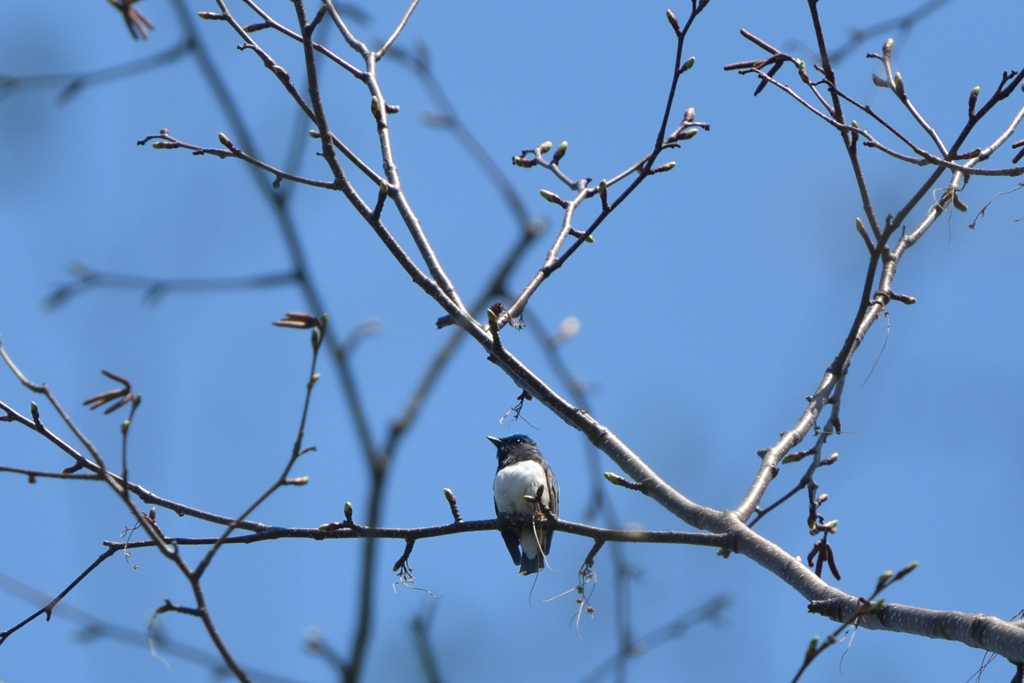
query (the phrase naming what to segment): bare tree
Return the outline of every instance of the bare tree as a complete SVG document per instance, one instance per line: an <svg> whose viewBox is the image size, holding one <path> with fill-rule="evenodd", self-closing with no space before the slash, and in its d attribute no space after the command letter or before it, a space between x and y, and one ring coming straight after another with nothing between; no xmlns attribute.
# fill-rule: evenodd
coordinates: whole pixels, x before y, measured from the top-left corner
<svg viewBox="0 0 1024 683"><path fill-rule="evenodd" d="M58 84L67 100L104 82L187 62L198 66L227 132L168 123L139 136L138 144L184 156L187 167L248 174L283 245L284 266L252 274L187 277L117 272L81 264L48 298L55 307L96 288L141 291L150 301L218 290L269 293L294 311L273 319L278 328L304 330L312 346L281 341L254 367L283 373L293 390L249 405L248 420L273 425L273 446L237 448L191 497L146 483L154 465L143 452L153 433L137 435L146 414L136 375L112 366L84 405L123 415L117 442L95 440L103 422L85 423L63 392L22 361L17 335L6 331L0 351L14 379L41 398L22 410L14 388L4 388L1 420L23 428L11 447L34 455L0 464L10 486L52 479L101 483L114 495L128 538L110 538L105 518L82 515L107 541L50 599L13 580L5 585L41 604L0 633L5 652L42 616L48 619L117 556L145 569L162 556L177 574L153 605L146 646L244 681L283 678L239 645L244 631L210 599L232 589L216 571L242 571L271 588L242 603L258 621L263 602L294 581L258 571L264 547L285 554L287 538L308 544L309 562L342 562L310 595L349 626L307 633L305 646L342 681L366 680L375 641L387 637L382 596L400 588L422 589L430 607L404 610L409 653L430 681L471 672L465 653L434 644L439 568L485 592L500 578L476 570L477 536L493 544L503 520L486 517L487 486L466 493L453 483L460 470L493 471L493 454L467 413L486 402L482 412L523 432L548 419L537 440L567 425L585 437L585 452L572 475L576 502L557 518L539 502L535 524L556 531L553 593L565 591L574 632L587 639L585 622L613 603L615 617L605 654L584 653L575 677L624 679L639 655L720 617L729 602L708 579L676 573L680 553L702 553L715 563L743 561L801 603L831 634L792 642L786 656L795 681L824 650L861 629L945 639L1004 658L1023 675L1024 637L1012 594L1001 616L943 609L922 595L917 607L886 599L915 580L913 559L882 550L856 557L858 583L839 584L846 557L827 488L842 477L833 445L842 433L851 368L871 330L915 303L896 271L943 217L967 212L966 188L1003 181L984 191L991 198L1021 174L1022 65L976 76L990 83L939 101L961 101L955 125L929 117L891 37L867 55L875 89L869 94L835 68L837 54L889 27L907 31L944 5L934 1L858 32L835 52L816 0L801 9L808 29L770 37L753 24L741 30L744 48L725 67L756 95L779 95L788 120L756 130L762 140L793 150L783 139L816 126L841 142L842 160L831 159L829 172L851 184L856 215L828 218L859 239L860 282L835 306L852 319L813 323L831 357L812 359L826 368L802 390L806 403L784 420L778 437L729 469L735 491L722 500L663 472L694 443L687 435L661 444L669 456L653 457L606 423L591 387L573 374L582 360L565 349L581 328L571 315L550 332L538 302L566 311L608 296L573 284L590 269L608 231L639 232L631 206L664 201L677 216L706 198L688 191L695 183L715 121L697 113L712 108L713 94L685 87L696 63L690 49L714 3L695 0L656 34L630 40L666 44L662 101L644 132L646 143L615 171L591 149L573 166L568 142L530 141L513 150L510 167L497 164L449 99L426 48L405 37L422 10L413 0L379 38L361 26L368 15L350 6L295 2L284 12L245 0L193 14L183 0L170 2L182 36L136 62L64 76L3 79L9 95L35 84ZM433 105L426 122L454 135L466 162L425 154L424 170L405 175L408 109L392 82L417 78ZM641 554L697 589L657 624L636 612ZM401 386L382 389L364 374L358 355L371 353L381 324L352 315L372 293L392 298L393 344L375 360L402 378ZM497 192L515 229L512 240L466 235L455 257L453 232L483 191ZM246 120L259 114L245 93L256 80L288 100L299 123L255 135ZM337 415L343 405L352 444L319 489L310 459L323 458L326 437L316 423ZM686 299L714 295L713 282L706 289L665 298L647 323L609 315L609 327L635 331L688 319ZM218 657L166 638L161 626L176 616L196 618ZM471 364L458 377L490 385L487 402L470 393L438 396L459 357ZM169 25L122 1L114 4L135 40ZM354 247L328 259L308 242L314 229L334 231L339 223ZM214 348L240 316L218 314L215 329L191 311L182 318ZM505 629L504 619L528 599L490 615L492 638L533 643L534 634ZM417 184L432 188L431 173L450 176L442 211L418 197ZM115 625L88 615L78 619L94 637L133 641ZM908 176L906 187L880 189L873 176L884 161ZM864 486L841 504L851 517L882 503ZM235 41L248 71L225 77L223 42ZM336 379L338 405L318 414L323 371ZM213 231L215 206L233 203L231 197L200 197L197 213ZM415 457L422 482L393 491L403 463ZM245 395L244 386L197 371L212 392ZM520 189L534 186L556 216L550 227ZM544 658L529 656L487 666L544 672ZM361 271L362 250L367 233L378 242L370 272ZM919 534L920 521L899 516L894 505L892 524ZM786 183L772 168L754 176L767 185ZM627 355L609 340L606 362L612 366ZM797 551L792 526L813 536ZM773 614L761 612L755 630L771 629ZM566 490L565 459L550 458ZM646 235L630 246L648 250L660 240ZM611 272L595 281L609 290L620 286ZM305 495L317 500L297 515L291 508ZM326 195L329 209L317 217L307 213ZM193 461L181 471L191 477L208 477ZM570 98L577 83L571 77L556 84ZM260 623L261 630L282 638L280 624ZM613 587L602 593L596 580L608 572ZM227 213L244 228L247 208ZM778 517L790 513L783 528L761 520ZM744 413L745 396L724 409ZM655 530L628 521L653 518ZM966 227L975 228L995 198ZM626 284L630 296L653 294ZM533 613L527 623L559 617ZM669 435L684 428L669 417Z"/></svg>

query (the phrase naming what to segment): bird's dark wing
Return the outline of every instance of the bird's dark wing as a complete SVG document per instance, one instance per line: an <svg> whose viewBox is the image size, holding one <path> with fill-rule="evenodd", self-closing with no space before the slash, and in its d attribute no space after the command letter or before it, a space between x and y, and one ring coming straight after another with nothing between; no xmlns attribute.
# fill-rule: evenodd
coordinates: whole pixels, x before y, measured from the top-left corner
<svg viewBox="0 0 1024 683"><path fill-rule="evenodd" d="M558 518L559 512L559 491L558 484L550 467L545 461L544 467L549 495L548 507L554 518ZM553 530L545 530L541 535L541 548L545 556L549 553L553 534Z"/></svg>
<svg viewBox="0 0 1024 683"><path fill-rule="evenodd" d="M553 515L557 518L559 514L559 489L557 481L554 476L552 471L549 466L545 466L545 470L550 499L548 505Z"/></svg>
<svg viewBox="0 0 1024 683"><path fill-rule="evenodd" d="M515 565L521 565L521 556L519 546L519 539L518 534L513 528L501 528L501 534L512 559ZM498 510L495 504L495 511L497 519L500 521L503 516Z"/></svg>

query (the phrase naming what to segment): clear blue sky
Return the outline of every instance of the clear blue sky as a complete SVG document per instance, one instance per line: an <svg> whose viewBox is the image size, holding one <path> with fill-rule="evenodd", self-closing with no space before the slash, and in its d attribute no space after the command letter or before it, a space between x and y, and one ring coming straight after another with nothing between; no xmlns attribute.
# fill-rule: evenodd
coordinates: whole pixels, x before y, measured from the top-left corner
<svg viewBox="0 0 1024 683"><path fill-rule="evenodd" d="M120 419L80 408L81 400L110 387L100 368L126 375L145 397L130 434L132 478L163 496L226 515L236 515L274 479L288 456L299 417L309 348L305 335L269 326L286 311L305 308L297 289L171 294L150 305L138 291L89 291L51 312L42 303L77 261L100 271L157 277L219 277L279 272L288 265L275 220L242 163L135 146L164 127L181 140L217 147L217 132L235 135L190 56L146 73L86 87L64 102L50 85L0 92L0 332L4 345L32 380L48 382L103 453L118 454ZM552 329L567 315L581 319L581 333L561 348L570 368L591 388L591 410L667 480L694 501L721 509L737 505L759 464L755 453L792 426L842 342L857 306L868 256L853 227L861 205L837 135L786 96L720 67L763 54L738 34L742 27L813 62L803 46L813 38L805 4L711 1L685 45L697 64L683 79L674 120L690 105L712 128L668 155L678 167L648 181L534 297L530 310ZM982 206L1016 181L978 178L962 194L971 211L940 219L901 264L894 289L918 298L875 326L852 365L843 402L843 435L827 444L841 459L816 477L830 499L821 513L841 521L834 542L845 592L867 595L881 572L919 560L918 572L885 593L890 602L1011 617L1024 606L1020 534L1024 393L1022 273L1024 193L999 198L972 232L967 226ZM400 44L422 41L457 111L524 198L531 215L555 224L560 215L537 191L557 188L550 174L511 167L510 156L546 140L570 142L562 167L573 177L610 178L652 145L669 82L675 40L658 3L531 2L425 3L414 14ZM391 586L400 540L381 544L376 631L365 680L418 679L410 619L434 608L432 638L447 681L580 680L616 646L610 552L598 555L595 617L574 628L572 596L543 601L572 588L590 542L559 534L537 586L517 575L497 533L419 542L411 559L418 585L439 597ZM834 629L781 581L742 557L720 558L707 548L627 547L639 574L633 586L632 621L639 636L725 592L733 601L720 618L635 660L631 680L790 680L811 637ZM561 482L563 518L580 520L590 499L583 439L537 404L513 430L498 423L519 391L468 343L450 365L396 457L383 523L402 527L445 523L451 518L440 490L453 488L466 519L490 518L494 449L483 437L525 431L539 442ZM293 201L300 234L337 331L376 318L383 327L355 353L356 374L378 442L445 336L432 328L441 311L414 286L340 195L301 187ZM359 554L355 543L286 541L224 550L205 579L212 613L240 663L298 681L331 681L324 664L302 651L303 634L313 626L342 651L351 637ZM848 91L926 143L893 98L870 83L879 63L862 58L893 35L897 65L919 110L948 139L960 131L972 86L989 95L1003 71L1023 67L1021 3L953 1L909 30L880 35L839 64L839 79ZM404 188L462 296L472 301L518 229L496 191L450 134L422 122L432 104L420 82L393 59L379 69L383 89L403 110L390 120ZM52 595L62 589L130 523L122 503L96 483L43 481L0 475L0 572ZM114 10L100 1L0 4L0 74L18 76L89 71L160 53L181 38L178 19L164 0L140 4L156 27L148 42L133 42ZM345 500L365 511L366 468L331 365L324 363L306 439L318 448L296 467L310 485L278 492L253 518L280 525L311 526L342 519ZM169 668L143 648L80 640L76 624L58 617L29 625L0 647L0 681L205 680L203 669L167 655ZM966 681L983 654L960 645L865 630L817 660L805 681ZM163 599L191 605L187 583L154 551L109 560L68 597L67 604L140 633ZM201 31L269 162L282 164L295 128L295 110L270 75L223 24L203 23ZM364 90L336 71L323 79L335 131L369 160L377 148ZM899 209L926 173L865 149L863 156L880 215ZM850 31L917 7L918 2L821 3L827 33L837 47ZM69 462L27 430L8 424L0 430L0 464L58 471ZM794 555L807 555L806 498L802 493L757 528ZM654 529L679 528L678 521L636 493L608 490L624 523ZM388 35L405 3L373 3L359 33L370 40ZM506 332L514 353L563 390L533 336ZM196 619L164 615L164 633L213 652ZM36 609L19 596L0 591L0 630ZM7 371L0 372L0 399L27 413L31 397ZM157 519L173 535L209 535L214 529L163 511ZM985 145L1022 102L1019 91L980 130ZM258 33L294 74L301 64L292 44ZM521 288L544 256L543 238L512 277ZM803 470L788 466L765 498L772 501L797 482ZM326 179L322 161L307 147L302 172ZM1011 667L1001 661L989 674L1008 681Z"/></svg>

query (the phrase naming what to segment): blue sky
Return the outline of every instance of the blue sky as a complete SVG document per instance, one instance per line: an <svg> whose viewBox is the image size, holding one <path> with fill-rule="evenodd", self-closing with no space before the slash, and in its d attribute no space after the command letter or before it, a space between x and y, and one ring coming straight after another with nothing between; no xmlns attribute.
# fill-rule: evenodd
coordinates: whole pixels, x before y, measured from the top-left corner
<svg viewBox="0 0 1024 683"><path fill-rule="evenodd" d="M130 433L132 477L161 495L224 514L237 514L269 485L286 460L298 423L310 351L305 335L269 326L285 312L306 307L296 288L170 294L147 304L138 290L87 291L53 311L42 304L76 261L99 271L166 278L240 276L282 271L288 262L275 220L242 163L135 145L162 128L191 143L217 147L217 132L235 135L191 56L146 73L86 87L64 101L47 85L0 91L0 331L4 346L31 379L48 383L103 453L118 453L120 417L87 412L79 403L109 386L100 368L129 377L145 398ZM721 509L737 505L759 464L755 454L792 426L842 342L856 309L868 256L853 224L862 209L838 136L786 96L720 67L761 53L738 34L741 27L812 62L806 5L712 0L686 42L697 65L683 77L674 120L690 105L712 128L667 155L678 167L649 180L533 298L530 309L551 330L568 315L580 318L580 333L561 347L565 362L590 389L591 411L667 480L694 501ZM885 594L892 602L1010 617L1024 606L1019 538L1024 361L1020 353L1024 193L1000 197L971 231L977 210L1017 181L977 178L962 193L970 212L942 217L900 265L894 289L918 298L915 307L892 304L853 361L843 402L843 435L828 442L840 461L817 475L828 518L841 520L834 542L845 592L869 594L879 574L918 559L921 568ZM570 142L562 167L571 177L613 177L652 145L671 74L674 40L661 4L597 2L423 3L399 43L427 45L435 73L465 122L523 197L530 215L555 226L561 216L537 191L558 188L543 170L512 168L508 157L545 140ZM539 670L552 680L580 680L615 647L611 554L598 555L595 618L574 626L572 596L544 601L573 587L590 542L560 534L537 585L517 576L497 533L418 542L411 560L418 584L438 597L390 586L402 542L382 543L377 597L379 612L365 680L418 679L410 620L433 608L432 637L445 679L512 681ZM732 601L721 617L631 662L631 680L790 680L811 637L835 626L807 613L802 597L748 560L688 547L627 547L638 574L632 588L632 624L643 635L724 592ZM589 471L581 437L535 403L513 429L498 423L519 392L474 346L465 343L433 392L394 461L383 522L395 526L442 524L451 519L441 489L453 488L466 519L490 518L494 452L484 436L524 432L536 439L560 479L562 517L579 521L589 503ZM405 275L340 195L299 187L292 200L300 237L337 331L376 319L382 326L354 354L356 377L378 442L445 337L432 326L441 312ZM302 651L303 634L313 626L341 650L351 638L359 554L353 542L284 541L224 550L205 579L213 615L239 662L298 681L332 680L326 665ZM421 82L394 59L380 64L381 87L403 110L390 121L404 188L462 298L472 300L518 234L499 194L449 132L425 124L421 113L435 109ZM918 108L946 139L960 131L972 86L989 95L1005 69L1021 68L1021 3L953 1L908 30L882 34L839 63L838 78L850 93L926 143L894 98L870 84L879 64L862 57L895 36L895 61ZM0 475L0 572L52 595L63 588L130 522L121 503L98 484L26 480ZM0 73L10 76L85 72L159 53L180 40L179 22L168 3L152 0L141 5L156 27L148 42L134 42L107 3L0 4ZM325 362L306 434L317 449L297 464L309 486L280 491L253 516L268 523L309 527L341 519L345 500L365 511L367 471L332 366ZM109 641L82 642L75 623L59 617L29 625L0 647L0 681L100 681L118 671L135 680L185 681L208 675L194 664ZM864 631L820 657L804 680L968 680L983 654L958 644ZM67 603L115 625L141 631L163 600L190 604L187 583L154 551L109 560L68 597ZM295 111L270 75L222 23L199 27L267 161L281 165L295 133ZM368 159L377 145L364 90L334 71L322 81L335 131ZM866 149L862 156L880 215L897 210L927 174ZM0 464L58 471L69 463L27 430L7 424L0 432ZM821 3L831 42L918 4ZM797 556L810 551L803 494L759 523L757 530ZM654 529L679 529L678 520L631 491L607 489L623 523ZM534 335L508 331L503 338L520 358L564 391ZM387 35L405 6L391 0L374 4L358 32L369 40ZM168 636L213 651L195 619L167 614L159 619ZM977 145L987 144L1022 104L1019 91L978 130ZM35 608L19 596L0 591L0 630L18 622ZM162 511L157 519L174 535L208 535L210 527ZM32 397L3 371L0 398L25 413ZM289 71L299 73L300 57L286 41L258 34ZM511 278L521 288L542 260L550 228ZM803 472L789 465L768 492L769 502L789 489ZM301 172L326 179L323 162L306 147ZM1011 667L998 662L988 675L1007 681ZM1009 165L1008 147L993 162Z"/></svg>

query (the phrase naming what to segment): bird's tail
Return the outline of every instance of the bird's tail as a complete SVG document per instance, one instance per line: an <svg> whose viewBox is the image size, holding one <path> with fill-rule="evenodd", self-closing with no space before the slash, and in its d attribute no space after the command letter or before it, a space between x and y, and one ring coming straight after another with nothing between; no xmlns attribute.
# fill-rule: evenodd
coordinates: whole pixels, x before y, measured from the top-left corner
<svg viewBox="0 0 1024 683"><path fill-rule="evenodd" d="M545 568L545 548L550 546L549 530L539 529L535 524L522 531L520 539L523 550L520 566L520 575L527 575L537 573ZM529 557L531 551L533 551L533 557Z"/></svg>
<svg viewBox="0 0 1024 683"><path fill-rule="evenodd" d="M528 575L536 573L544 569L545 565L543 553L542 555L539 551L534 559L524 556L523 555L520 566L520 575Z"/></svg>

